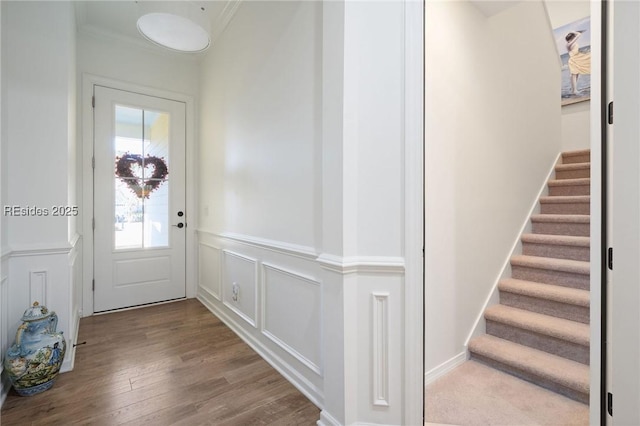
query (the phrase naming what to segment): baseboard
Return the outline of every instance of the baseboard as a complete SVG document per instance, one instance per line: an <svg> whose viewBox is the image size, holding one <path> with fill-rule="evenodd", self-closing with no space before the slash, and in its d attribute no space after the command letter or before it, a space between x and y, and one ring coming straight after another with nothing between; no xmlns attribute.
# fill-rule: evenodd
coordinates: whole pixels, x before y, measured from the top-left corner
<svg viewBox="0 0 640 426"><path fill-rule="evenodd" d="M0 407L1 409L11 388L11 385L9 380L7 376L3 374L3 375L0 376Z"/></svg>
<svg viewBox="0 0 640 426"><path fill-rule="evenodd" d="M73 370L75 364L75 360L76 346L74 346L77 342L79 330L80 316L80 312L78 311L74 314L72 330L73 328L74 332L68 340L67 355L66 355L60 370L60 373L64 373Z"/></svg>
<svg viewBox="0 0 640 426"><path fill-rule="evenodd" d="M427 385L434 381L463 363L468 359L468 354L467 349L452 358L442 363L436 367L425 373L425 385Z"/></svg>
<svg viewBox="0 0 640 426"><path fill-rule="evenodd" d="M560 152L553 163L542 184L530 208L520 229L509 253L505 260L501 269L485 301L464 344L467 348L471 339L485 333L484 311L489 307L499 303L499 298L498 285L501 280L510 276L511 272L511 268L510 263L511 257L521 250L521 241L522 235L530 231L531 228L530 221L531 216L539 211L539 200L541 196L545 195L548 189L547 185L549 180L554 176L555 168L560 161L562 153Z"/></svg>
<svg viewBox="0 0 640 426"><path fill-rule="evenodd" d="M249 333L222 308L218 307L215 302L221 303L214 299L207 293L199 291L197 298L209 311L224 323L246 343L311 401L311 402L322 410L324 401L323 391L310 382L291 367L286 362L267 347L255 337Z"/></svg>
<svg viewBox="0 0 640 426"><path fill-rule="evenodd" d="M322 410L320 414L320 418L317 422L317 426L341 426L341 423L337 420L329 413L325 410Z"/></svg>

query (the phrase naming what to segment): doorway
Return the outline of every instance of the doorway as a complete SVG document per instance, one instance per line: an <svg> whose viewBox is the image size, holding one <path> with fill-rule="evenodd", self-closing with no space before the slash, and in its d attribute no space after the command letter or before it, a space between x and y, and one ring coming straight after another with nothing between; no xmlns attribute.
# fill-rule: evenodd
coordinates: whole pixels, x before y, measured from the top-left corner
<svg viewBox="0 0 640 426"><path fill-rule="evenodd" d="M186 106L183 102L95 85L94 90L94 150L93 163L94 185L93 209L94 255L94 312L100 312L177 299L185 297L186 244L185 147Z"/></svg>
<svg viewBox="0 0 640 426"><path fill-rule="evenodd" d="M428 6L426 16L425 185L426 199L425 240L425 369L427 382L436 380L466 361L468 342L485 331L484 307L494 305L498 298L497 284L502 276L511 272L510 257L519 250L516 235L522 234L549 175L560 152L590 148L589 106L582 111L586 117L584 146L565 148L558 140L565 127L561 114L558 80L559 60L545 5L541 2L469 2L426 2L444 5L438 16ZM592 322L591 349L591 368L599 372L599 325ZM598 381L591 376L591 393L596 395L594 410L598 411ZM599 241L591 231L592 251L599 251ZM593 293L593 283L591 307L599 302L599 293ZM598 278L599 269L591 269L592 276ZM599 106L592 92L592 105ZM600 158L598 149L595 156L594 164ZM442 34L434 37L434 27ZM591 197L596 200L599 194L592 192Z"/></svg>

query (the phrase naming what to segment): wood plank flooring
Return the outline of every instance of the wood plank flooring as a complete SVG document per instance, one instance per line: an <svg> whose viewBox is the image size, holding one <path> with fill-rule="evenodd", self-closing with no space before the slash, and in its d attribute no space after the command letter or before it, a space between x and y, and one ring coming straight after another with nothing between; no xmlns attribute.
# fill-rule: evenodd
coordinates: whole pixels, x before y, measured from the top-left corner
<svg viewBox="0 0 640 426"><path fill-rule="evenodd" d="M32 397L20 397L12 391L3 405L0 420L3 425L61 425L80 424L103 425L129 424L178 425L314 425L319 417L319 409L195 299L81 319L78 342L87 342L77 347L75 369L58 377L52 389Z"/></svg>

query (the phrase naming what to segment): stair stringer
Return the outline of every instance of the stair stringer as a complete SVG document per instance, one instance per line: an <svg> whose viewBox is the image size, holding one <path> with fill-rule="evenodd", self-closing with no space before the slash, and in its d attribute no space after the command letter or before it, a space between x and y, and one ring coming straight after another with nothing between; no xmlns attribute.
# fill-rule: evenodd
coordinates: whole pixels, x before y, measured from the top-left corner
<svg viewBox="0 0 640 426"><path fill-rule="evenodd" d="M555 178L555 169L557 165L562 164L562 151L557 156L541 185L540 189L534 200L519 232L516 237L511 249L504 262L500 272L495 280L493 285L484 303L464 344L468 359L470 355L468 350L469 342L474 338L486 333L486 322L484 318L485 309L500 303L498 287L500 280L511 277L511 265L510 261L513 256L522 252L522 235L532 232L531 216L540 212L540 197L547 196L549 191L548 182Z"/></svg>

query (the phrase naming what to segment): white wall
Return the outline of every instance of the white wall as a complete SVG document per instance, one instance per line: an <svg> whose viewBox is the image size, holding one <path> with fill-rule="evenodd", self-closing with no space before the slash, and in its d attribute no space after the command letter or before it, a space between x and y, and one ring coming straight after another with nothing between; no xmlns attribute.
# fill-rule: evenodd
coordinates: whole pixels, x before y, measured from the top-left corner
<svg viewBox="0 0 640 426"><path fill-rule="evenodd" d="M11 299L7 301L6 324L2 348L11 343L23 312L35 301L45 304L59 315L58 329L65 332L68 351L63 364L63 371L71 369L79 315L77 288L80 262L76 260L81 242L77 235L73 218L54 215L54 206L72 206L76 204L75 167L74 153L76 144L75 123L76 90L75 77L75 17L72 2L3 2L2 49L2 107L3 205L47 209L47 214L27 216L8 216L3 222L3 260L6 279L3 290Z"/></svg>
<svg viewBox="0 0 640 426"><path fill-rule="evenodd" d="M561 108L562 114L562 150L566 151L590 148L590 101L586 101L574 104L566 105ZM555 0L545 0L545 2L552 28L557 28L561 26L575 21L590 15L590 2L587 0L575 0L571 1Z"/></svg>
<svg viewBox="0 0 640 426"><path fill-rule="evenodd" d="M405 156L405 91L410 86L405 79L405 4L398 2L242 2L232 22L204 59L201 75L199 270L199 298L322 409L320 424L406 424L404 389L405 357L404 314ZM233 284L239 285L239 297L234 299Z"/></svg>
<svg viewBox="0 0 640 426"><path fill-rule="evenodd" d="M198 73L198 65L199 57L195 57L177 53L157 51L153 49L146 49L131 43L116 39L97 36L87 32L81 28L78 34L77 49L77 64L79 77L87 73L142 86L171 91L197 97L199 84Z"/></svg>
<svg viewBox="0 0 640 426"><path fill-rule="evenodd" d="M546 13L541 2L522 2L488 18L468 2L435 2L426 3L425 218L425 340L425 370L431 377L457 360L464 359L465 342L486 300L498 278L539 191L561 148L560 106L557 86L560 74L555 46L549 31Z"/></svg>
<svg viewBox="0 0 640 426"><path fill-rule="evenodd" d="M317 404L321 404L322 398L321 270L315 262L316 252L321 246L318 234L320 223L321 158L317 154L321 152L321 37L320 2L250 2L241 4L229 26L207 54L201 68L200 185L199 259L200 263L200 298L257 346L289 376L294 378ZM234 301L232 291L233 283L239 284L240 297Z"/></svg>
<svg viewBox="0 0 640 426"><path fill-rule="evenodd" d="M232 23L207 56L202 65L202 119L200 153L201 186L200 195L200 228L215 232L229 232L308 246L319 245L316 229L319 209L319 164L314 157L320 146L320 97L321 81L318 36L319 27L317 4L301 5L295 2L241 5Z"/></svg>

